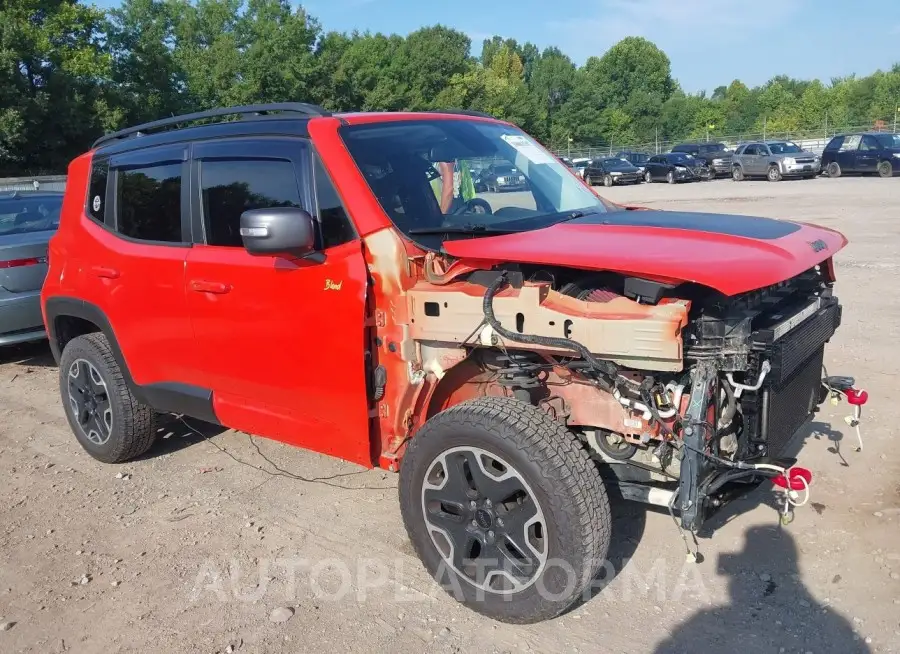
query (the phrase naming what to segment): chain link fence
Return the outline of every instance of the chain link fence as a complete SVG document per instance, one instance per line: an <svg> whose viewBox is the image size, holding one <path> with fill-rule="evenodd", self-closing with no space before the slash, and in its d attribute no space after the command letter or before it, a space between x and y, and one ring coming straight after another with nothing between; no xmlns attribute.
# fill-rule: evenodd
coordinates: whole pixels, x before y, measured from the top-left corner
<svg viewBox="0 0 900 654"><path fill-rule="evenodd" d="M591 144L571 143L567 148L554 148L554 153L571 159L613 156L620 152L638 152L650 154L668 153L676 144L702 142L724 143L728 149L733 149L744 142L781 140L791 141L803 148L820 155L828 142L836 135L845 133L864 132L900 133L900 125L894 117L863 125L840 127L831 126L804 130L751 132L739 134L723 135L712 133L699 138L689 137L673 140L656 140L649 142L604 142L599 140Z"/></svg>

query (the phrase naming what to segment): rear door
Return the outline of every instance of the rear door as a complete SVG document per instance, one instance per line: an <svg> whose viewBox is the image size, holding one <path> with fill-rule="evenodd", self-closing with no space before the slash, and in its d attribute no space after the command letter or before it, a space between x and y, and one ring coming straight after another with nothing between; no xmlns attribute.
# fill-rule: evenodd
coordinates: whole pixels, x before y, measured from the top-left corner
<svg viewBox="0 0 900 654"><path fill-rule="evenodd" d="M184 144L149 148L113 155L111 159L98 159L93 162L89 195L82 219L82 235L75 255L80 265L67 267L78 279L75 285L81 298L99 307L108 318L134 381L139 385L166 384L195 384L197 379L196 359L184 291L185 260L190 247L190 227L186 206L188 186L186 180L188 146Z"/></svg>
<svg viewBox="0 0 900 654"><path fill-rule="evenodd" d="M867 134L862 136L861 141L856 156L857 171L861 173L876 173L882 151L882 147L875 137Z"/></svg>
<svg viewBox="0 0 900 654"><path fill-rule="evenodd" d="M836 159L840 166L843 172L860 172L858 158L859 150L862 140L861 135L850 135L846 136L841 146L836 154Z"/></svg>
<svg viewBox="0 0 900 654"><path fill-rule="evenodd" d="M361 243L324 168L305 139L244 138L194 144L192 167L192 209L195 246L188 254L186 286L197 350L218 419L226 425L365 464L371 464L364 351L367 274ZM244 249L239 230L240 214L247 210L282 206L300 207L319 219L318 256L305 258L252 255Z"/></svg>

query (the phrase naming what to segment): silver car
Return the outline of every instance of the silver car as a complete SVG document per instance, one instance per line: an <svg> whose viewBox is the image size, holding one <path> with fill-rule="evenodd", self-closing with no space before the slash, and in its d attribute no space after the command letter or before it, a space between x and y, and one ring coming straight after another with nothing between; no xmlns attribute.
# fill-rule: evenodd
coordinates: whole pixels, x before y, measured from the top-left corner
<svg viewBox="0 0 900 654"><path fill-rule="evenodd" d="M0 194L0 346L42 339L46 336L40 306L40 291L47 272L47 257L48 241L58 227L63 193L21 191Z"/></svg>
<svg viewBox="0 0 900 654"><path fill-rule="evenodd" d="M753 177L764 177L770 181L779 181L785 177L813 178L821 172L821 157L789 141L770 141L741 144L736 150L732 159L732 177L736 182Z"/></svg>

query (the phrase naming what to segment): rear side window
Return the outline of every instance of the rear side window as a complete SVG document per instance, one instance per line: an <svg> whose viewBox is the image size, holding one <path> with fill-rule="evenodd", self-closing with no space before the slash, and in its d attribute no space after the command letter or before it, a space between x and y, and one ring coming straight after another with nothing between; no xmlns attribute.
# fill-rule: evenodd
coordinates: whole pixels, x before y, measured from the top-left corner
<svg viewBox="0 0 900 654"><path fill-rule="evenodd" d="M181 208L182 164L176 163L137 168L122 168L118 170L117 197L117 231L125 236L141 240L163 242L182 242Z"/></svg>
<svg viewBox="0 0 900 654"><path fill-rule="evenodd" d="M356 233L333 184L318 156L316 154L314 163L316 192L323 249L333 247L355 239Z"/></svg>
<svg viewBox="0 0 900 654"><path fill-rule="evenodd" d="M862 139L860 135L852 135L845 137L844 141L840 148L840 152L851 151L855 151L858 149Z"/></svg>
<svg viewBox="0 0 900 654"><path fill-rule="evenodd" d="M844 140L844 136L836 136L828 144L825 149L827 151L837 151L841 146Z"/></svg>
<svg viewBox="0 0 900 654"><path fill-rule="evenodd" d="M109 173L109 162L105 159L101 159L92 161L92 165L87 203L87 211L88 215L98 222L105 223L106 201L106 192Z"/></svg>
<svg viewBox="0 0 900 654"><path fill-rule="evenodd" d="M246 210L282 207L303 208L293 164L289 160L267 159L241 159L237 160L202 160L200 170L203 212L206 234L206 243L210 245L233 247L243 247L240 231L240 216Z"/></svg>

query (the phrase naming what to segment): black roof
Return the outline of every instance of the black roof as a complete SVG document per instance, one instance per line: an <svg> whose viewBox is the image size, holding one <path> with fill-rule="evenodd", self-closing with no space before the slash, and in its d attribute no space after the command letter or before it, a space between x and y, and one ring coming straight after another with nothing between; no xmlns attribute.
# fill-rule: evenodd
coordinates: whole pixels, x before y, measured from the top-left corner
<svg viewBox="0 0 900 654"><path fill-rule="evenodd" d="M94 142L91 148L101 150L105 155L158 145L225 136L250 136L283 135L308 136L307 122L310 118L332 116L330 112L317 105L306 103L275 103L229 107L171 117L131 127L105 135ZM481 112L462 110L435 110L427 113L442 113L468 116L493 117ZM219 122L210 122L216 118Z"/></svg>

